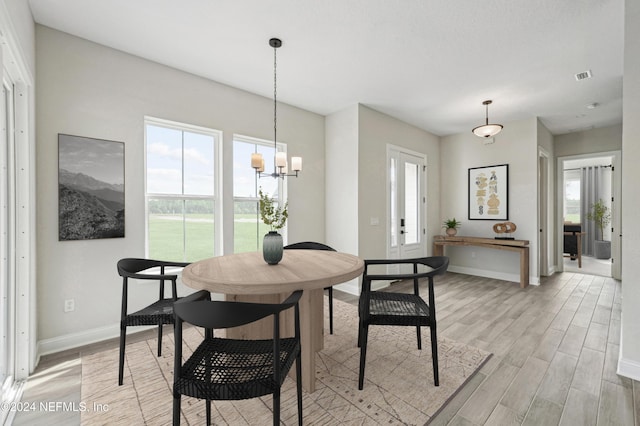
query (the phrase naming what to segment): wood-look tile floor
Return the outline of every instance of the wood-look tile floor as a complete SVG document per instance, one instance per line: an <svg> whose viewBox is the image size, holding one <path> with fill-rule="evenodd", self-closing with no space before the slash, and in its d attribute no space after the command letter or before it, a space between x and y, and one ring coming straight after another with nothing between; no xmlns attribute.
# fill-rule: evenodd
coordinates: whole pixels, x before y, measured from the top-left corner
<svg viewBox="0 0 640 426"><path fill-rule="evenodd" d="M431 424L442 425L617 425L640 426L640 383L616 375L620 330L620 282L606 277L564 272L543 278L541 285L520 289L517 283L451 273L436 279L436 294L439 335L493 352L493 357L452 400ZM23 401L66 401L80 403L81 355L118 346L117 339L44 357L26 386ZM13 425L71 425L80 423L79 412L36 412L17 413ZM355 304L358 298L335 290L334 297ZM129 340L149 338L150 331L132 336ZM394 289L401 288L406 284L394 284Z"/></svg>

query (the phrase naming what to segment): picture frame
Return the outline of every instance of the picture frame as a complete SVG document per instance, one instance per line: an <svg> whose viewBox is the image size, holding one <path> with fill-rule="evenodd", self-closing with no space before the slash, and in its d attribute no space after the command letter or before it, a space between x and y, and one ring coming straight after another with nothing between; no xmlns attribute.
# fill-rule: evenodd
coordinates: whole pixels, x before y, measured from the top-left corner
<svg viewBox="0 0 640 426"><path fill-rule="evenodd" d="M117 238L125 238L124 142L113 141L58 133L58 215L59 241Z"/></svg>
<svg viewBox="0 0 640 426"><path fill-rule="evenodd" d="M508 164L495 165L471 168L468 169L468 220L508 220Z"/></svg>

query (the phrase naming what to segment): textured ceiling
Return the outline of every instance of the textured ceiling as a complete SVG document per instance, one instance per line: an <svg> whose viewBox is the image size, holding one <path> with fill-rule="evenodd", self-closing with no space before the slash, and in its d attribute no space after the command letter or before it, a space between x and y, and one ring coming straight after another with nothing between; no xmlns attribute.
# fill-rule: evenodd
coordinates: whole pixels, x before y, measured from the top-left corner
<svg viewBox="0 0 640 426"><path fill-rule="evenodd" d="M278 100L326 116L358 102L438 135L464 132L484 122L483 99L493 99L489 112L490 121L501 123L537 116L554 135L622 123L622 87L624 0L449 0L107 0L29 0L37 23L238 88L272 98L273 92L273 51L267 40L279 36L284 44L278 51ZM594 78L577 82L573 75L590 69ZM593 102L599 105L594 110L585 107Z"/></svg>

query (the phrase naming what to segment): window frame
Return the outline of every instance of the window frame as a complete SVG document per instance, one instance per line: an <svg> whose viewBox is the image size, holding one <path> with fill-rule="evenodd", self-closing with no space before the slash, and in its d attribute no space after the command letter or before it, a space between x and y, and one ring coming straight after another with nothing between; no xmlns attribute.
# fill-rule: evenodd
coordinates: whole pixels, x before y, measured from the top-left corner
<svg viewBox="0 0 640 426"><path fill-rule="evenodd" d="M223 228L222 184L223 162L222 154L223 132L220 130L148 116L144 116L144 153L143 157L144 163L144 193L145 203L144 207L145 237L145 256L149 257L149 199L196 200L212 200L214 207L214 256L218 256L223 254L224 241ZM147 151L148 147L147 134L147 127L148 125L186 132L202 134L213 138L213 165L214 169L213 174L213 195L209 196L198 195L149 193L147 190Z"/></svg>
<svg viewBox="0 0 640 426"><path fill-rule="evenodd" d="M260 179L275 179L272 177L265 177L259 178L256 173L255 180L255 185L256 197L235 197L235 182L233 182L231 190L233 203L233 222L234 228L232 234L234 252L235 254L235 206L236 202L248 202L252 201L259 202L258 190ZM274 143L268 140L237 134L233 134L232 145L235 150L235 143L238 142L269 147L273 147ZM282 205L288 199L286 179L278 178L278 194L279 196L277 201L278 205ZM287 153L287 144L283 142L276 142L276 152L282 152ZM287 233L288 223L283 228L278 231L282 236L284 244L287 245ZM250 168L250 158L246 158L246 163ZM256 233L258 240L261 237L258 234L258 229L256 229ZM260 247L259 240L257 247ZM265 161L270 161L270 159L265 159Z"/></svg>

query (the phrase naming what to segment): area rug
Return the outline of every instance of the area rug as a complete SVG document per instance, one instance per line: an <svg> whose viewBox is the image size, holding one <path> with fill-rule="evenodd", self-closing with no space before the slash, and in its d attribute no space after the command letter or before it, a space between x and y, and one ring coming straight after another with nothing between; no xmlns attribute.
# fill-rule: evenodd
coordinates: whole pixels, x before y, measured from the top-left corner
<svg viewBox="0 0 640 426"><path fill-rule="evenodd" d="M434 387L428 328L423 330L423 350L416 350L415 328L374 326L370 327L364 390L358 391L359 350L356 345L357 335L357 307L334 299L334 334L330 335L325 327L325 348L317 354L316 365L317 390L313 394L303 393L303 423L309 425L322 425L405 424L424 425L442 408L491 356L488 352L438 336L440 387ZM117 386L118 349L109 350L82 357L81 401L85 409L81 412L82 425L169 425L172 419L173 333L163 337L163 357L156 357L157 340L153 339L127 345L124 386ZM249 400L228 402L214 402L212 410L213 423L217 425L262 425L272 423L271 396ZM297 424L295 381L287 378L283 390L281 404L282 422L287 425ZM200 425L205 423L205 401L182 396L182 425ZM199 329L189 328L184 331L185 352L190 352L203 339Z"/></svg>

